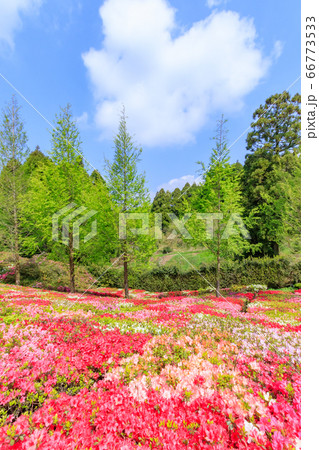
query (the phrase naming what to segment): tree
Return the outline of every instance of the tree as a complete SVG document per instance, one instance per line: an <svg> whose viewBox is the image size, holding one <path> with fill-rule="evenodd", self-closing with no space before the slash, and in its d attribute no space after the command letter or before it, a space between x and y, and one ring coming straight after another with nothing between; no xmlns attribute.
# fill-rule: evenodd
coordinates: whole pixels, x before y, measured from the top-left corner
<svg viewBox="0 0 319 450"><path fill-rule="evenodd" d="M283 217L284 219L284 234L286 241L286 245L291 253L300 253L301 249L301 172L301 161L299 157L296 160L296 167L291 173L287 173L287 171L283 170L283 175L281 178L282 187L281 187L285 200L285 208Z"/></svg>
<svg viewBox="0 0 319 450"><path fill-rule="evenodd" d="M45 164L50 164L50 160L48 156L46 156L40 151L40 147L36 146L35 150L29 154L28 158L25 161L22 167L22 171L25 177L27 183L29 181L28 180L31 176L33 171L37 169L42 163Z"/></svg>
<svg viewBox="0 0 319 450"><path fill-rule="evenodd" d="M98 170L94 169L90 176L91 179L93 184L99 184L101 182L102 184L106 184L105 180L104 179Z"/></svg>
<svg viewBox="0 0 319 450"><path fill-rule="evenodd" d="M149 215L150 209L150 204L149 197L145 182L145 174L138 173L137 165L140 160L142 149L138 148L134 145L133 139L127 129L127 117L125 113L125 108L123 107L121 114L118 132L114 140L115 150L113 162L107 161L108 172L107 174L109 190L115 203L118 207L118 211L128 217L130 213L143 212ZM128 265L133 256L138 255L142 257L151 252L153 248L152 242L149 236L135 234L126 229L123 237L120 241L121 251L123 255L124 285L125 296L129 298L128 271Z"/></svg>
<svg viewBox="0 0 319 450"><path fill-rule="evenodd" d="M175 214L178 218L182 217L182 216L184 212L184 208L186 198L182 198L182 192L177 186L177 189L176 187L172 193L171 192L170 207L171 213Z"/></svg>
<svg viewBox="0 0 319 450"><path fill-rule="evenodd" d="M198 187L199 186L194 183L191 185L187 182L182 189L181 192L183 199L190 201L193 195L196 193Z"/></svg>
<svg viewBox="0 0 319 450"><path fill-rule="evenodd" d="M153 201L151 209L151 212L154 213L158 214L162 214L162 222L163 230L164 234L168 229L170 224L170 219L168 215L171 211L171 195L169 191L165 191L162 187L156 194Z"/></svg>
<svg viewBox="0 0 319 450"><path fill-rule="evenodd" d="M72 203L76 203L81 197L81 192L83 188L79 182L78 174L80 173L80 167L83 167L83 159L80 150L81 143L79 133L74 121L72 120L71 105L67 104L65 108L61 110L60 115L56 117L56 125L51 134L52 149L51 154L52 160L57 166L60 172L60 179L63 180L63 190L62 195L65 199L64 207ZM74 249L73 246L73 233L70 226L69 232L68 247L69 264L70 286L71 293L75 291Z"/></svg>
<svg viewBox="0 0 319 450"><path fill-rule="evenodd" d="M195 243L203 245L212 251L216 256L216 296L220 296L221 264L222 258L228 258L242 253L249 244L246 238L250 237L246 231L242 217L243 209L240 182L240 174L236 165L229 163L230 158L227 146L225 126L226 122L223 117L217 123L217 131L214 139L216 144L212 151L208 169L202 162L203 183L198 186L191 204L190 212L198 214L192 216L188 228Z"/></svg>
<svg viewBox="0 0 319 450"><path fill-rule="evenodd" d="M197 188L196 184L191 185L187 182L182 189L175 188L173 192L166 191L162 188L161 190L157 192L154 198L152 205L152 212L162 214L162 220L163 230L166 234L170 227L171 223L171 219L168 214L175 214L179 219L186 213L189 203Z"/></svg>
<svg viewBox="0 0 319 450"><path fill-rule="evenodd" d="M45 160L33 171L30 180L25 215L28 226L32 228L32 232L26 243L31 254L37 252L40 246L45 246L50 249L52 255L56 254L60 260L64 255L68 258L69 276L69 285L71 292L75 292L75 265L77 261L84 252L85 247L83 243L80 250L74 241L80 239L73 226L79 215L86 212L85 198L89 193L93 185L83 163L82 154L80 148L81 143L78 130L72 117L71 106L67 104L56 117L55 127L51 134L52 149L50 153L52 162L48 164ZM88 233L92 221L82 225L79 233L83 236ZM59 214L57 230L52 226ZM62 243L60 238L61 234L63 236Z"/></svg>
<svg viewBox="0 0 319 450"><path fill-rule="evenodd" d="M14 95L10 102L4 110L0 132L0 166L1 170L0 183L0 205L1 203L0 218L1 228L3 233L14 254L15 266L15 284L20 285L20 250L21 230L20 226L21 218L21 205L23 194L23 175L21 170L21 166L28 155L29 151L27 144L27 136L24 130L24 125L20 115L20 108Z"/></svg>
<svg viewBox="0 0 319 450"><path fill-rule="evenodd" d="M275 256L279 254L280 245L283 241L288 229L286 225L288 215L295 211L292 222L300 222L300 192L298 188L300 181L299 173L300 163L300 94L291 97L286 91L281 94L275 94L266 100L265 105L261 105L253 114L254 121L251 125L252 130L247 137L247 149L250 154L246 155L244 167L243 186L246 213L249 218L249 228L253 243L259 246L259 255ZM287 194L295 183L294 191L298 194L295 198ZM293 201L293 205L288 205L289 201Z"/></svg>
<svg viewBox="0 0 319 450"><path fill-rule="evenodd" d="M82 253L82 260L87 262L101 265L108 264L112 257L117 256L118 246L117 244L118 232L116 225L116 206L113 202L108 188L106 182L97 170L94 170L90 176L89 180L89 184L86 184L82 194L82 202L88 209L96 212L94 218L97 223L97 232L95 238L87 242L83 247Z"/></svg>
<svg viewBox="0 0 319 450"><path fill-rule="evenodd" d="M33 256L33 249L29 247L28 243L34 239L34 241L40 243L41 241L38 236L32 236L32 233L36 230L32 227L30 227L30 221L26 219L25 213L28 209L28 204L29 198L28 194L30 181L32 179L33 175L38 169L40 167L53 164L49 157L44 155L40 150L38 145L35 150L29 154L25 161L21 166L21 175L23 179L24 193L22 200L22 205L21 210L22 214L20 224L20 256L29 257ZM38 245L37 252L49 252L49 247L46 242L42 247ZM31 216L29 219L32 220Z"/></svg>
<svg viewBox="0 0 319 450"><path fill-rule="evenodd" d="M237 170L240 175L244 174L243 173L243 166L237 159L236 163L232 164L236 170Z"/></svg>
<svg viewBox="0 0 319 450"><path fill-rule="evenodd" d="M115 255L117 233L114 214L114 209L109 192L104 181L98 181L94 182L82 166L74 166L73 181L79 189L77 193L73 198L73 202L69 203L68 184L64 174L58 165L42 163L31 175L24 214L25 221L23 226L31 231L25 239L25 251L31 255L44 251L49 254L49 258L61 261L67 259L69 264L70 290L74 279L74 290L76 285L75 268L77 263L94 264L103 264L108 263L111 257ZM66 210L59 219L55 235L53 229L53 219L57 213L74 204ZM69 237L70 233L72 237L73 274L70 265L69 245L70 241ZM96 231L92 239L87 239L95 228ZM77 221L85 219L77 229ZM62 224L67 225L68 220L68 235Z"/></svg>

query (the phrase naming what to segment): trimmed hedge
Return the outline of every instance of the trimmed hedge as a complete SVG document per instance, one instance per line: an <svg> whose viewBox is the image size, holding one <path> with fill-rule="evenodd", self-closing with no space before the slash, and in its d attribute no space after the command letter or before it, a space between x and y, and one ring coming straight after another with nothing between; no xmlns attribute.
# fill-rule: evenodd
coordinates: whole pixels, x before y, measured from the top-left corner
<svg viewBox="0 0 319 450"><path fill-rule="evenodd" d="M273 289L299 285L301 281L301 263L292 261L285 257L277 257L273 258L251 258L233 262L225 262L221 269L221 288L237 285L264 284ZM129 288L144 289L153 292L162 292L186 290L205 289L209 286L216 286L216 266L203 264L198 271L193 269L186 272L180 271L178 267L163 266L149 270L139 271L129 268ZM62 270L58 263L50 264L49 262L40 266L35 261L21 262L21 285L33 285L37 282L41 282L44 288L52 285L55 289L61 285L67 285L68 281L67 266ZM123 286L123 269L110 269L105 272L105 267L97 266L90 266L88 270L98 281L98 286L114 287L119 288ZM86 288L90 282L87 275L83 278L82 269L81 274L77 272L77 285ZM14 275L9 275L3 282L8 283L14 283ZM4 265L0 263L0 273L6 271Z"/></svg>
<svg viewBox="0 0 319 450"><path fill-rule="evenodd" d="M276 257L274 258L251 258L240 261L230 262L225 263L221 269L221 287L229 287L233 285L264 284L271 288L281 288L291 286L301 282L301 261L293 262L284 257ZM210 285L216 286L216 267L213 265L202 265L198 271L193 269L186 272L181 272L178 267L161 267L139 272L133 269L129 270L129 284L130 288L139 289L143 289L154 292L160 291L161 292L181 290L191 290L205 288ZM104 275L101 267L96 266L89 269L96 278L100 278L98 282L99 286L117 287L122 287L123 283L123 273L121 269L110 269Z"/></svg>

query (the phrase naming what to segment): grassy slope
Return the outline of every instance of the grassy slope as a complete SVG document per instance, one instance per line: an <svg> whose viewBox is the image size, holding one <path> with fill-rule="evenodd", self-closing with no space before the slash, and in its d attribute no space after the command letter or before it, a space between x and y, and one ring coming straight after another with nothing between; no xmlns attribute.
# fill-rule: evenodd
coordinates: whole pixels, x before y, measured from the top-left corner
<svg viewBox="0 0 319 450"><path fill-rule="evenodd" d="M195 251L193 250L175 249L171 253L165 254L161 252L153 256L150 262L152 267L161 266L175 266L179 267L182 271L186 271L192 268L192 267L199 268L201 264L206 264L213 263L215 259L214 255L208 250L201 250Z"/></svg>

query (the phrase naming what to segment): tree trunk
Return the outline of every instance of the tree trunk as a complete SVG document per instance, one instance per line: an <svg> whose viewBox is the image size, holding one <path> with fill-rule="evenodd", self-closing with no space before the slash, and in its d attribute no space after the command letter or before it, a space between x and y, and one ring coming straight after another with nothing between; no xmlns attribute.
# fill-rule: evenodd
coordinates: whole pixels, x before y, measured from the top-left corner
<svg viewBox="0 0 319 450"><path fill-rule="evenodd" d="M216 282L216 295L218 299L220 296L220 242L221 238L220 227L220 222L218 219L217 238L217 261ZM218 213L222 212L221 211L221 204L220 183L220 179L218 182Z"/></svg>
<svg viewBox="0 0 319 450"><path fill-rule="evenodd" d="M218 232L218 235L217 240L218 238L217 247L217 264L216 281L216 295L218 299L220 296L220 236Z"/></svg>
<svg viewBox="0 0 319 450"><path fill-rule="evenodd" d="M74 264L73 245L73 234L71 230L69 232L69 242L68 246L69 252L69 266L70 286L70 290L73 294L75 291L75 277Z"/></svg>
<svg viewBox="0 0 319 450"><path fill-rule="evenodd" d="M19 248L19 240L18 223L17 210L16 205L15 203L13 210L14 208L14 249L15 269L15 283L16 285L20 285L20 269Z"/></svg>
<svg viewBox="0 0 319 450"><path fill-rule="evenodd" d="M273 252L274 256L278 256L279 254L279 247L278 243L274 242L273 245Z"/></svg>
<svg viewBox="0 0 319 450"><path fill-rule="evenodd" d="M15 266L15 284L19 286L20 284L20 267L19 250L18 233L17 224L15 224Z"/></svg>
<svg viewBox="0 0 319 450"><path fill-rule="evenodd" d="M216 283L216 295L218 299L220 296L220 252L221 230L221 225L219 220L218 218L217 239L217 260ZM218 193L218 212L220 215L221 211L221 182L220 175L221 165L219 160L218 169L218 187L217 185ZM223 119L223 115L220 124L219 147L219 151L223 150L222 149L223 133L223 126L224 122Z"/></svg>
<svg viewBox="0 0 319 450"><path fill-rule="evenodd" d="M16 138L15 131L15 112L14 105L12 102L12 125L13 131L12 129L14 139L13 142L13 202L14 236L14 248L15 270L15 284L20 285L20 269L19 248L19 228L18 219L17 196L17 186L16 182L17 172L16 159L15 136Z"/></svg>
<svg viewBox="0 0 319 450"><path fill-rule="evenodd" d="M124 257L124 265L123 263L124 269L124 288L125 298L129 298L129 294L128 279L128 256L126 250L125 250ZM126 249L126 242L125 244L125 249Z"/></svg>

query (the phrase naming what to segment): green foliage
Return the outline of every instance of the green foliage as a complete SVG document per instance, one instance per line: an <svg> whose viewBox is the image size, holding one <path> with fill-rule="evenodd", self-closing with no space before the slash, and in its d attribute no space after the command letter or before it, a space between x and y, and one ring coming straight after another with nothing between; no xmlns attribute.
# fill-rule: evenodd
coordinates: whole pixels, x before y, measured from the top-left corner
<svg viewBox="0 0 319 450"><path fill-rule="evenodd" d="M152 264L149 265L149 268L156 267L160 267L164 265L167 267L177 266L183 271L187 271L192 267L199 268L203 266L212 264L216 262L216 256L212 252L208 250L199 251L186 250L172 247L170 251L174 254L171 254L169 259L163 262L163 256L159 254L153 255L152 260Z"/></svg>
<svg viewBox="0 0 319 450"><path fill-rule="evenodd" d="M11 160L12 164L11 168L13 173L16 171L20 163L25 160L29 153L29 150L27 146L27 136L24 130L24 125L20 116L20 108L14 95L11 102L7 104L2 114L2 121L0 135L0 159L1 169L3 169Z"/></svg>
<svg viewBox="0 0 319 450"><path fill-rule="evenodd" d="M250 258L232 262L224 262L221 266L221 288L225 288L234 285L248 285L252 283L257 284L265 284L271 289L276 288L280 288L300 282L301 276L301 266L300 261L294 263L289 259L283 257L269 258ZM197 270L192 269L186 272L182 271L176 266L170 267L163 266L149 270L139 271L131 270L129 276L129 281L132 288L139 289L144 289L152 292L156 292L160 291L164 292L185 290L202 289L207 290L208 282L212 286L216 286L216 265L206 265ZM101 267L91 265L90 270L96 278L100 277L99 282L101 286L105 286L118 287L122 286L122 280L123 272L118 269L111 269L104 274Z"/></svg>
<svg viewBox="0 0 319 450"><path fill-rule="evenodd" d="M217 386L218 388L223 390L227 388L230 389L232 389L233 385L232 380L233 379L232 375L224 374L220 374L217 379Z"/></svg>
<svg viewBox="0 0 319 450"><path fill-rule="evenodd" d="M148 221L151 206L145 180L145 174L138 173L138 164L142 150L134 145L133 140L127 129L127 117L125 113L125 108L123 107L119 125L118 133L114 139L115 149L114 158L112 163L107 161L108 172L107 173L108 187L114 202L117 206L117 211L119 215L118 244L119 253L123 256L124 278L124 282L125 296L128 297L128 263L133 260L138 260L141 262L149 258L155 249L155 242L150 233L150 226L146 224L146 234L134 231L140 227L140 219L133 216L134 213L145 213L145 217ZM119 221L125 219L125 225Z"/></svg>
<svg viewBox="0 0 319 450"><path fill-rule="evenodd" d="M57 378L57 382L54 387L54 392L59 393L65 392L67 395L74 396L82 389L86 388L90 388L94 383L94 379L90 378L88 381L81 373L78 380L69 382L65 376L58 375Z"/></svg>
<svg viewBox="0 0 319 450"><path fill-rule="evenodd" d="M177 188L172 192L166 191L162 188L161 190L157 192L152 203L151 211L158 214L162 214L162 228L164 235L167 235L169 231L173 228L172 223L172 219L170 215L174 214L176 217L180 218L188 211L189 205L198 189L198 186L194 183L192 186L187 182L182 189Z"/></svg>
<svg viewBox="0 0 319 450"><path fill-rule="evenodd" d="M39 280L41 272L40 271L39 266L36 262L32 260L28 260L28 261L21 263L20 269L21 279L21 283L25 286L31 286L38 280ZM7 280L8 283L11 280Z"/></svg>
<svg viewBox="0 0 319 450"><path fill-rule="evenodd" d="M162 222L163 232L166 233L170 225L170 222L169 213L171 213L171 193L168 191L164 191L163 187L161 190L157 192L152 203L151 210L152 213L162 214Z"/></svg>
<svg viewBox="0 0 319 450"><path fill-rule="evenodd" d="M249 236L244 226L241 188L240 183L240 171L237 165L229 164L230 157L226 139L227 132L224 128L226 121L222 118L218 123L215 140L216 145L212 152L208 169L202 163L204 183L199 188L188 210L193 214L187 225L194 244L204 246L217 256L216 286L218 295L220 284L220 264L222 259L229 258L242 254L249 246L248 242Z"/></svg>
<svg viewBox="0 0 319 450"><path fill-rule="evenodd" d="M202 165L203 179L200 185L186 183L182 189L177 188L172 192L159 190L151 205L144 175L137 171L142 149L136 147L128 131L124 108L120 120L118 133L114 141L115 150L113 162L109 162L106 181L96 169L90 175L81 150L80 134L72 117L70 104L62 109L56 118L50 157L45 156L38 147L30 154L19 107L14 97L3 113L0 128L0 251L9 250L14 255L9 265L17 269L4 280L33 286L37 283L55 288L74 283L74 275L77 271L78 287L88 286L88 274L77 270L80 265L85 265L101 278L100 284L121 287L123 277L133 287L158 291L190 289L207 289L208 282L215 286L266 284L270 287L300 286L300 264L295 262L300 252L300 184L301 174L300 151L300 96L285 92L270 97L255 111L251 130L247 137L247 154L244 167L238 162L231 164L223 118L221 120L207 169ZM96 214L80 226L80 249L75 249L73 239L63 243L52 238L52 216L71 203ZM171 238L173 230L172 217L183 218L186 213L192 213L193 217L185 223L192 239ZM155 249L155 214L161 214L164 234L158 249L163 249L149 260ZM131 213L150 213L146 236L135 231L141 229L141 218L132 218ZM215 218L211 226L214 236L206 235L206 214L222 214L223 218ZM127 214L126 238L120 238L119 214ZM90 233L94 219L98 227L96 237L84 243L84 238ZM124 269L113 268L101 274L119 256ZM44 254L57 263L42 263L32 256ZM65 263L69 263L69 282L66 279ZM243 225L248 228L252 239L248 241ZM238 260L248 255L259 257ZM69 233L75 223L70 219ZM6 268L0 263L0 274ZM202 218L196 218L196 213L203 214ZM61 238L62 230L60 226L58 232Z"/></svg>
<svg viewBox="0 0 319 450"><path fill-rule="evenodd" d="M242 307L241 312L246 313L247 313L249 305L251 302L252 301L248 298L246 298L243 300L243 304Z"/></svg>
<svg viewBox="0 0 319 450"><path fill-rule="evenodd" d="M27 200L24 205L25 221L34 227L28 239L27 237L24 244L32 253L37 253L42 245L51 250L55 247L58 247L60 253L66 255L67 247L60 242L54 242L52 239L52 219L53 215L73 202L77 205L83 205L83 196L85 189L89 187L89 180L84 170L76 167L69 163L67 169L67 173L64 166L60 166L53 164L46 166L41 165L34 171L29 184L29 190L27 196ZM61 229L59 229L59 235L61 236Z"/></svg>
<svg viewBox="0 0 319 450"><path fill-rule="evenodd" d="M95 169L94 169L90 176L91 179L93 184L97 184L101 183L105 185L106 183L104 179L100 173Z"/></svg>
<svg viewBox="0 0 319 450"><path fill-rule="evenodd" d="M92 178L93 172L89 180L89 183L85 185L85 190L83 191L82 204L86 206L87 210L93 210L97 213L93 216L97 224L97 233L95 237L84 244L80 246L81 256L80 261L83 263L92 262L103 265L108 264L111 257L117 256L119 251L118 242L118 231L117 226L118 218L117 209L112 199L108 188L105 181L101 176L95 175ZM83 228L84 233L89 233L90 221Z"/></svg>
<svg viewBox="0 0 319 450"><path fill-rule="evenodd" d="M179 188L175 188L171 195L170 202L170 213L172 213L178 217L182 217L185 212L186 212L184 207L185 203L184 201L183 194L185 191L185 185L182 191Z"/></svg>
<svg viewBox="0 0 319 450"><path fill-rule="evenodd" d="M71 105L67 104L65 108L61 108L60 113L56 117L55 126L51 134L51 141L52 145L51 152L51 158L56 165L62 165L66 175L72 174L69 172L70 168L69 165L72 164L83 167L83 156L80 150L81 142L79 132L76 126L75 122L72 118ZM71 177L70 182L70 186L74 187Z"/></svg>
<svg viewBox="0 0 319 450"><path fill-rule="evenodd" d="M114 202L118 205L121 212L130 212L135 211L148 203L148 192L145 183L145 174L138 173L137 165L140 160L142 149L135 146L132 138L127 129L127 117L123 108L120 120L118 133L114 139L115 149L113 162L107 161L107 166L108 170L107 175L108 186Z"/></svg>
<svg viewBox="0 0 319 450"><path fill-rule="evenodd" d="M24 189L24 178L21 166L29 154L29 150L27 146L27 136L24 130L24 125L20 115L20 108L14 95L11 101L3 111L2 118L2 122L0 126L0 226L0 240L2 249L14 249L15 259L15 280L18 285L20 282L20 270L19 261L21 242L21 211Z"/></svg>
<svg viewBox="0 0 319 450"><path fill-rule="evenodd" d="M166 346L163 344L159 344L153 348L153 354L157 359L156 363L154 363L155 371L159 374L164 367L169 364L172 365L177 365L182 361L188 359L191 354L191 352L182 347L177 345L173 346L173 345Z"/></svg>
<svg viewBox="0 0 319 450"><path fill-rule="evenodd" d="M6 418L11 414L18 418L21 414L31 413L35 411L42 406L45 400L49 395L39 390L38 392L28 392L25 397L24 402L21 402L21 399L18 397L14 398L8 403L0 407L0 417L3 422Z"/></svg>
<svg viewBox="0 0 319 450"><path fill-rule="evenodd" d="M230 287L231 292L236 293L246 293L247 291L247 286L245 285L237 285L235 284Z"/></svg>
<svg viewBox="0 0 319 450"><path fill-rule="evenodd" d="M36 146L36 149L32 152L30 153L28 157L25 161L21 168L24 175L25 182L28 183L28 180L31 176L34 171L40 166L51 163L51 161L49 157L44 155L40 150L40 146Z"/></svg>
<svg viewBox="0 0 319 450"><path fill-rule="evenodd" d="M80 147L79 133L72 118L70 104L57 115L56 126L52 133L52 163L43 162L38 164L36 168L32 173L29 182L29 187L24 205L24 228L29 227L31 232L24 240L25 251L31 254L39 253L44 249L61 260L69 262L69 284L72 291L74 290L75 276L74 266L80 261L84 261L98 254L101 260L106 259L114 250L112 243L116 232L110 196L104 182L96 176L90 178L85 168ZM76 235L73 228L73 224L77 216L70 220L68 233L61 241L62 231L62 220L58 223L57 236L52 236L52 227L54 215L67 207L81 208L82 213L93 212L91 217L80 227L78 238L80 244L78 249L75 243ZM99 228L96 241L92 240L84 241L85 237L90 233L93 220L98 220ZM71 210L69 210L64 214L69 214Z"/></svg>
<svg viewBox="0 0 319 450"><path fill-rule="evenodd" d="M267 286L266 285L256 284L252 284L245 287L248 292L257 293L260 291L265 290L267 290Z"/></svg>
<svg viewBox="0 0 319 450"><path fill-rule="evenodd" d="M276 94L268 98L265 103L256 110L253 116L252 130L247 137L247 149L250 153L246 155L243 178L243 188L247 220L253 243L259 246L258 255L279 255L280 246L286 237L293 241L293 249L298 251L301 246L297 244L300 239L300 97L297 93L292 99L287 91L281 94Z"/></svg>
<svg viewBox="0 0 319 450"><path fill-rule="evenodd" d="M24 317L17 310L10 306L6 303L2 301L0 304L0 316L1 322L2 322L8 325L13 324L15 324L17 321L22 319Z"/></svg>

